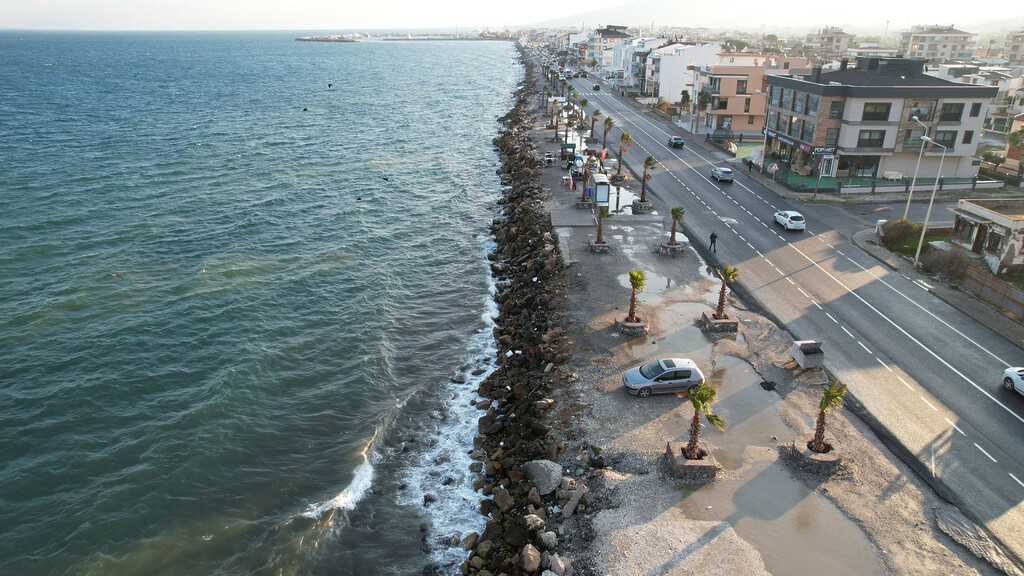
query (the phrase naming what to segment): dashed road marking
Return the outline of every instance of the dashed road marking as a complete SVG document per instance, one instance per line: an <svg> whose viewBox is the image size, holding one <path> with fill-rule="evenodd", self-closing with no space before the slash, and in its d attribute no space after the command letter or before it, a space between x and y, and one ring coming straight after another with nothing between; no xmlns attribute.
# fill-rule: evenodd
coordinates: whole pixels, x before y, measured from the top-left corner
<svg viewBox="0 0 1024 576"><path fill-rule="evenodd" d="M966 437L966 433L962 430L954 423L948 418L945 418L946 422L950 424L954 429L962 435Z"/></svg>
<svg viewBox="0 0 1024 576"><path fill-rule="evenodd" d="M938 412L938 409L922 396L920 396L920 399L926 404L934 411Z"/></svg>
<svg viewBox="0 0 1024 576"><path fill-rule="evenodd" d="M998 461L993 457L979 445L976 443L974 443L974 446L986 456L994 463L998 463Z"/></svg>

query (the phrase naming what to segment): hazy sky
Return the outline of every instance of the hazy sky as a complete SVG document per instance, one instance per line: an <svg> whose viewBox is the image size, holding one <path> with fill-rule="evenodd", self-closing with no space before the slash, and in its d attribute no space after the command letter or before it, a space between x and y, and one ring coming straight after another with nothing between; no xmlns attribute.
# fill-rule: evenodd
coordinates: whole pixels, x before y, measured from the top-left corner
<svg viewBox="0 0 1024 576"><path fill-rule="evenodd" d="M729 0L727 9L706 0L589 0L585 2L564 2L543 0L145 0L0 0L0 28L111 30L313 30L400 28L499 28L544 22L590 12L585 22L589 26L600 24L702 26L712 28L777 28L835 26L885 28L887 21L890 33L915 24L954 24L971 32L970 24L996 20L1018 29L1024 24L1024 4L1015 1L997 4L998 10L972 10L962 0L936 0L923 4L885 0L858 0L854 2L769 4L762 0Z"/></svg>

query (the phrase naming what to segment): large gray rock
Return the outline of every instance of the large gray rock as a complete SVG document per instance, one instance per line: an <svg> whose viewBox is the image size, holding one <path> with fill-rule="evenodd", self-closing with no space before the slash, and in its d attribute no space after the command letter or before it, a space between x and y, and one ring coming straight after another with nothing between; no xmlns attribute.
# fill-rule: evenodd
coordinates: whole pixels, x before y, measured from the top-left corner
<svg viewBox="0 0 1024 576"><path fill-rule="evenodd" d="M541 564L540 559L540 552L535 547L530 544L526 544L521 554L520 561L522 569L526 572L530 573L535 572L539 569Z"/></svg>
<svg viewBox="0 0 1024 576"><path fill-rule="evenodd" d="M545 495L549 494L559 487L562 479L562 469L560 465L554 462L547 460L535 460L527 463L523 466L523 469L532 483L536 486L537 490L540 495Z"/></svg>

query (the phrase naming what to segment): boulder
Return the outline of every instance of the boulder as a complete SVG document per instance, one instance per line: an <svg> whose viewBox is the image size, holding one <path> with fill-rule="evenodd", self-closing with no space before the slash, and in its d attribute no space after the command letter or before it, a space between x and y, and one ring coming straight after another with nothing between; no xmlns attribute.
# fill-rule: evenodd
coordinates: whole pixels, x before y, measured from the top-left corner
<svg viewBox="0 0 1024 576"><path fill-rule="evenodd" d="M535 547L530 544L526 544L520 556L520 566L525 572L530 573L538 571L540 567L540 553Z"/></svg>
<svg viewBox="0 0 1024 576"><path fill-rule="evenodd" d="M554 462L547 460L533 460L523 465L523 469L529 479L534 485L541 496L549 494L559 487L562 479L562 469L560 465Z"/></svg>

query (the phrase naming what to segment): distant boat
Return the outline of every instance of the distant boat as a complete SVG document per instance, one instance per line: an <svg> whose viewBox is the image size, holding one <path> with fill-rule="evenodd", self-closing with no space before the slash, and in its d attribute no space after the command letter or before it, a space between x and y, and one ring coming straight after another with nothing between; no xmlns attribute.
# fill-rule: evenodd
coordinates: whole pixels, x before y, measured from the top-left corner
<svg viewBox="0 0 1024 576"><path fill-rule="evenodd" d="M295 39L296 41L313 42L329 42L352 43L357 42L357 39L345 36L330 35L328 36L309 36L299 37Z"/></svg>

